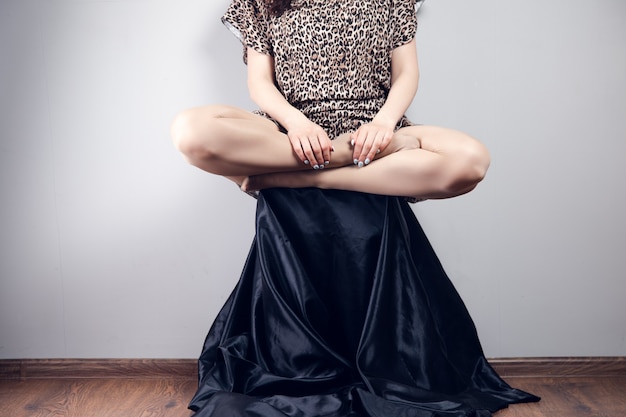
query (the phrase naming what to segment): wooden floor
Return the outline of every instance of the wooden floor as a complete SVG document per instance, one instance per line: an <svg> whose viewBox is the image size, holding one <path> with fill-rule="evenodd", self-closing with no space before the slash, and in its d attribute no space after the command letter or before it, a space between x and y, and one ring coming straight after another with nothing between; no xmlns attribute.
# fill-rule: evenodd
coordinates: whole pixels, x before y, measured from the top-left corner
<svg viewBox="0 0 626 417"><path fill-rule="evenodd" d="M194 380L170 379L163 380L147 379L64 379L60 380L42 379L30 379L25 381L0 381L0 416L5 417L116 417L175 417L188 416L192 414L185 408L195 390L196 384Z"/></svg>
<svg viewBox="0 0 626 417"><path fill-rule="evenodd" d="M140 360L86 361L57 360L53 361L0 361L0 417L187 417L192 414L185 408L196 389L195 361L144 361ZM505 360L491 361L495 368L511 385L543 397L540 403L514 405L497 413L497 417L626 417L626 358L588 358L584 359Z"/></svg>

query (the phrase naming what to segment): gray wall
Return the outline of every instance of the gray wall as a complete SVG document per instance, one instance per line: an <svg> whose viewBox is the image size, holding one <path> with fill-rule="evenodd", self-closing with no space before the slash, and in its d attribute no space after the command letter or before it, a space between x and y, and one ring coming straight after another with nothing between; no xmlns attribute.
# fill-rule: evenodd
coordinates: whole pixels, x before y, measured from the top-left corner
<svg viewBox="0 0 626 417"><path fill-rule="evenodd" d="M209 325L237 280L253 235L254 202L230 183L187 166L170 145L169 122L180 109L205 103L224 102L249 108L238 42L218 22L227 0L122 0L118 1L0 0L0 358L97 357L196 358ZM422 72L420 92L408 114L415 122L452 126L480 137L492 151L493 165L486 180L474 193L456 199L421 203L415 209L444 264L473 315L488 356L626 355L625 271L626 85L626 1L549 0L538 4L497 0L428 0L422 10L418 39Z"/></svg>

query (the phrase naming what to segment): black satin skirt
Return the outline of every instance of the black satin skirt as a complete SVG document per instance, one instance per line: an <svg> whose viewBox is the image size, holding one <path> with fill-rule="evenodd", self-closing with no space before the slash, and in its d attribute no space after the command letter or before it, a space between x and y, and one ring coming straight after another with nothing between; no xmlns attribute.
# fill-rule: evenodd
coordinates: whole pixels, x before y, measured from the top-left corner
<svg viewBox="0 0 626 417"><path fill-rule="evenodd" d="M400 198L334 190L306 189L273 189L262 191L257 204L256 235L240 280L210 329L199 362L199 388L189 406L197 417L219 416L230 417L319 417L323 416L380 417L484 417L513 403L539 401L538 397L511 387L501 379L486 361L472 320L464 304L446 274L407 202Z"/></svg>

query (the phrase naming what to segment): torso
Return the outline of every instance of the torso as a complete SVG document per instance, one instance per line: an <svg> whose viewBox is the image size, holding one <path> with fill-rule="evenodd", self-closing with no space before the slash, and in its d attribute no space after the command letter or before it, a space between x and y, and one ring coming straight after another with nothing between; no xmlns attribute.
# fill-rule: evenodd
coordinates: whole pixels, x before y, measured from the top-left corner
<svg viewBox="0 0 626 417"><path fill-rule="evenodd" d="M301 102L321 100L363 100L385 98L390 87L391 67L391 44L389 23L391 6L389 0L294 0L292 9L285 12L282 16L270 18L269 31L273 48L278 86L289 101L295 105Z"/></svg>

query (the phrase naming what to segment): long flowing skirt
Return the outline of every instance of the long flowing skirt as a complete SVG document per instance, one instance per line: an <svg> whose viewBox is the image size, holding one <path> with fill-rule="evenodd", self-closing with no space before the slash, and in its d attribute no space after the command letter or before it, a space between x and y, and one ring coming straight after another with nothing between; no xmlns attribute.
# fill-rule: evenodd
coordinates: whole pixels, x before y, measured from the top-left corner
<svg viewBox="0 0 626 417"><path fill-rule="evenodd" d="M189 405L197 417L219 416L298 417L340 416L363 417L483 417L512 403L537 401L539 397L512 388L499 377L486 361L471 317L440 263L408 204L401 198L333 190L305 189L271 189L262 192L257 204L256 235L239 282L217 317L206 339L199 363L199 389Z"/></svg>

